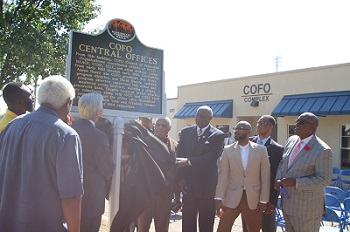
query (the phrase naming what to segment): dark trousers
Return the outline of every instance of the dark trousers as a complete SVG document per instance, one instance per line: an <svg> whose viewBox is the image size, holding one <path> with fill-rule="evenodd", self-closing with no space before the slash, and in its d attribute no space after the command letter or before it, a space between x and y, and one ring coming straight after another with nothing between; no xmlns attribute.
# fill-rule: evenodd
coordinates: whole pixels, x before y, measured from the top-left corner
<svg viewBox="0 0 350 232"><path fill-rule="evenodd" d="M192 232L197 231L197 217L198 215L199 232L213 232L213 228L216 210L215 209L215 202L214 197L208 198L199 198L187 195L184 195L183 198L182 224L182 232Z"/></svg>
<svg viewBox="0 0 350 232"><path fill-rule="evenodd" d="M260 232L260 230L262 226L262 218L261 214L260 216L256 213L256 209L251 210L248 205L246 193L244 190L240 202L236 208L232 209L224 206L223 211L224 209L224 213L220 220L217 232L227 232L231 231L231 230L236 218L241 214L245 218L247 225L247 227L249 232Z"/></svg>
<svg viewBox="0 0 350 232"><path fill-rule="evenodd" d="M99 227L100 229L102 215L98 215L100 216L90 217L82 217L81 220L81 227L80 231L83 232L99 232Z"/></svg>
<svg viewBox="0 0 350 232"><path fill-rule="evenodd" d="M170 218L170 214L172 202L172 195L168 194L165 194L168 196L157 196L155 200L138 218L138 232L147 232L149 231L152 220L154 217L155 231L158 232L164 232L168 231Z"/></svg>
<svg viewBox="0 0 350 232"><path fill-rule="evenodd" d="M262 231L265 232L275 232L277 228L276 225L276 212L274 211L270 214L265 214L265 212L262 216ZM242 215L241 220L242 218L242 224L243 232L248 232L248 230L245 221L244 217Z"/></svg>

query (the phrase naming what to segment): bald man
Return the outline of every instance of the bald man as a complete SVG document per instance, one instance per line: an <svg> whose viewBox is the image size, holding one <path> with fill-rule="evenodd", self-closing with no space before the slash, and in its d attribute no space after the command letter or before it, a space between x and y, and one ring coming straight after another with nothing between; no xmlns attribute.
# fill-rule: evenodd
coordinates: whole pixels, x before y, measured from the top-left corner
<svg viewBox="0 0 350 232"><path fill-rule="evenodd" d="M320 227L320 222L325 206L324 187L330 184L332 173L332 151L328 145L315 135L319 123L317 116L310 112L305 112L299 116L295 122L295 131L296 135L289 138L284 148L284 155L278 168L275 185L276 190L283 188L281 192L283 207L283 213L286 225L287 232L300 232L319 231Z"/></svg>
<svg viewBox="0 0 350 232"><path fill-rule="evenodd" d="M27 112L33 112L34 108L34 98L31 93L28 87L22 83L18 82L11 82L6 85L3 90L3 98L8 107L8 108L3 116L0 120L0 134L5 127L6 127L8 123L18 116L23 114Z"/></svg>
<svg viewBox="0 0 350 232"><path fill-rule="evenodd" d="M266 147L257 144L249 140L249 136L251 132L251 125L245 121L239 121L233 129L236 142L225 147L220 160L219 175L215 196L217 213L220 218L217 232L224 232L231 231L232 226L236 218L241 214L245 219L248 231L253 232L260 232L262 225L262 215L267 209L267 202L269 201L270 179L270 166Z"/></svg>

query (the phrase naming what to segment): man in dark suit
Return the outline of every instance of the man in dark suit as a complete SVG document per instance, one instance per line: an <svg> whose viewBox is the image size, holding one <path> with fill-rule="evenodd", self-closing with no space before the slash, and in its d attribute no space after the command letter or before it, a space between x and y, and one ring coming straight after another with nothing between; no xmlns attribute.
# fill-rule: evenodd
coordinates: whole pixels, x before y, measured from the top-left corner
<svg viewBox="0 0 350 232"><path fill-rule="evenodd" d="M325 204L324 187L330 184L332 173L332 151L328 145L315 135L318 125L318 119L312 112L305 112L300 115L295 122L295 129L296 135L290 137L286 143L282 160L277 171L275 186L277 190L283 188L284 191L281 191L282 199L282 208L287 232L300 232L319 231L320 227L320 221L325 208Z"/></svg>
<svg viewBox="0 0 350 232"><path fill-rule="evenodd" d="M169 137L168 134L171 129L171 123L170 118L166 117L157 119L155 126L155 135L169 150L170 154L165 154L164 160L168 160L169 165L166 165L167 167L163 165L160 166L165 176L167 182L167 186L163 190L158 193L156 197L146 209L138 218L138 232L148 232L153 218L154 218L155 230L157 232L164 232L168 231L170 218L170 214L174 192L174 183L176 175L175 160L176 162L176 148L178 144L177 142Z"/></svg>
<svg viewBox="0 0 350 232"><path fill-rule="evenodd" d="M223 143L225 136L223 132L211 126L210 123L213 113L210 107L206 106L202 106L198 108L196 115L196 125L184 128L180 133L180 139L177 156L179 157L177 163L178 167L183 168L179 170L181 178L180 183L183 195L182 228L182 232L190 232L197 231L197 215L199 212L199 228L200 232L212 232L215 216L215 202L214 198L218 175L217 160L221 155L223 148Z"/></svg>
<svg viewBox="0 0 350 232"><path fill-rule="evenodd" d="M95 127L95 123L101 115L103 110L103 98L101 94L95 93L88 93L79 98L78 106L81 119L74 121L72 126L78 133L81 139L83 154L83 182L84 194L82 198L81 221L81 232L98 232L101 224L101 217L104 212L105 207L105 197L106 181L112 176L115 167L109 142L107 135Z"/></svg>
<svg viewBox="0 0 350 232"><path fill-rule="evenodd" d="M281 161L283 153L283 146L275 142L270 136L274 127L276 123L275 119L269 115L263 115L257 122L257 130L258 136L254 136L250 138L251 141L266 147L268 153L270 165L270 193L268 205L266 212L262 216L262 232L272 232L276 231L276 220L275 206L276 206L279 194L279 191L274 189L274 184L276 176L277 169L280 161ZM246 232L248 231L245 223L244 217L242 217L242 221L243 231Z"/></svg>

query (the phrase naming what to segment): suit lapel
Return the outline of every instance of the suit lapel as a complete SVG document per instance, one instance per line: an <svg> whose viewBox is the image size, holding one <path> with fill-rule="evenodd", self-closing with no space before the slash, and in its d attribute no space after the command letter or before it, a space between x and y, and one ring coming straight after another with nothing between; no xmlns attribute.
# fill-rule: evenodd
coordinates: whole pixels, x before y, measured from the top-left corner
<svg viewBox="0 0 350 232"><path fill-rule="evenodd" d="M256 153L255 146L254 144L253 146L253 144L249 142L249 153L247 166L246 171L247 173L247 171L251 165L254 161Z"/></svg>
<svg viewBox="0 0 350 232"><path fill-rule="evenodd" d="M302 149L294 160L294 164L293 162L292 166L300 159L307 154L308 150L312 148L313 147L316 140L315 134L310 141L305 145L304 144L304 148ZM307 149L305 149L306 146L310 147Z"/></svg>
<svg viewBox="0 0 350 232"><path fill-rule="evenodd" d="M299 139L295 139L295 140L291 142L291 144L288 148L287 152L285 153L289 154L287 156L288 161L287 164L287 169L290 169L293 165L295 163L295 159L294 162L294 163L290 165L289 164L290 156L292 151L296 144L298 140Z"/></svg>
<svg viewBox="0 0 350 232"><path fill-rule="evenodd" d="M209 126L202 134L200 137L198 141L201 143L205 142L210 135L211 133L210 134L211 128L211 126Z"/></svg>
<svg viewBox="0 0 350 232"><path fill-rule="evenodd" d="M229 152L233 154L233 158L235 163L237 163L239 167L241 172L244 173L244 169L243 167L241 155L240 151L240 147L239 147L238 143L235 143L232 147L231 145L232 152Z"/></svg>

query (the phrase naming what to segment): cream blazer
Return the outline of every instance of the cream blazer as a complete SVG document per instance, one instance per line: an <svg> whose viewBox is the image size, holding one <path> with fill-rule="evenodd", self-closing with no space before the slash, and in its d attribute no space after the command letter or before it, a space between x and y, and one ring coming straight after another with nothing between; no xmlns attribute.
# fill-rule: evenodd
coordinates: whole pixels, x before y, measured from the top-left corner
<svg viewBox="0 0 350 232"><path fill-rule="evenodd" d="M223 205L230 208L236 208L240 202L242 195L244 189L247 195L248 205L251 210L256 209L258 204L260 201L269 202L270 181L270 165L267 150L265 146L262 146L250 141L249 144L249 156L246 171L244 171L240 152L240 148L237 142L234 143L225 147L220 160L219 175L215 198L223 198Z"/></svg>

